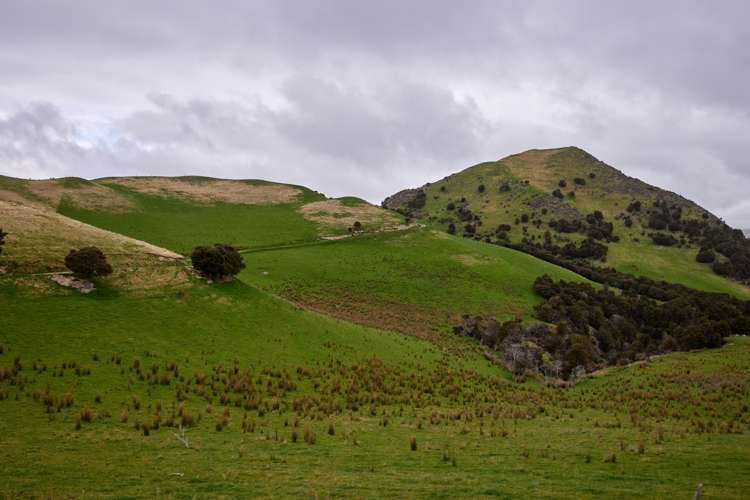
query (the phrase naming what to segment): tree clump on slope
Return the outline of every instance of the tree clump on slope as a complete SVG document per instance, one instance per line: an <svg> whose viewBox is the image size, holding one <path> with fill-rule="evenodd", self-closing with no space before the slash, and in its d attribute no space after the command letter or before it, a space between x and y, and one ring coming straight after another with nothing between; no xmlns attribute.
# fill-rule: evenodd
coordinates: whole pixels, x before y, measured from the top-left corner
<svg viewBox="0 0 750 500"><path fill-rule="evenodd" d="M662 302L631 292L617 294L607 288L597 289L588 284L561 281L556 283L545 274L535 281L534 290L546 300L536 307L536 318L555 325L554 329L543 324L526 326L519 321L500 323L491 318L465 317L462 325L454 328L456 333L474 337L484 345L498 352L508 368L516 372L533 372L552 377L574 377L609 365L630 362L655 354L677 350L720 347L728 335L750 335L750 302L744 302L725 295L700 292L684 288L682 293Z"/></svg>
<svg viewBox="0 0 750 500"><path fill-rule="evenodd" d="M71 249L64 261L67 268L72 271L75 275L85 279L89 279L93 277L101 277L109 275L113 272L112 266L108 263L105 255L99 248L92 246L82 248L78 250Z"/></svg>
<svg viewBox="0 0 750 500"><path fill-rule="evenodd" d="M199 246L194 249L191 255L191 259L193 268L205 276L212 279L217 279L231 277L239 273L245 266L242 256L235 248L229 245L221 244L215 244L212 246Z"/></svg>

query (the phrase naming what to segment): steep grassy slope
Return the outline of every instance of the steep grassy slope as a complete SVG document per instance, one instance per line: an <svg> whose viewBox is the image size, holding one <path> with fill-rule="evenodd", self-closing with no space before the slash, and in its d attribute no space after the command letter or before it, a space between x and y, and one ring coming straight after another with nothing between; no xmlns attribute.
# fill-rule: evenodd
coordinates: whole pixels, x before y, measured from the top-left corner
<svg viewBox="0 0 750 500"><path fill-rule="evenodd" d="M10 275L38 291L52 292L61 291L45 276L28 276L34 274L67 271L64 266L64 258L70 249L93 245L102 249L108 256L115 271L112 276L101 281L103 285L131 289L161 288L168 285L175 287L185 286L188 282L188 274L182 261L182 256L166 249L91 226L68 218L39 206L30 206L0 200L0 229L8 233L0 260L1 273Z"/></svg>
<svg viewBox="0 0 750 500"><path fill-rule="evenodd" d="M577 281L583 279L573 273L519 252L446 235L440 232L414 229L409 231L357 237L348 240L284 250L263 251L246 254L247 267L242 274L242 279L310 308L353 321L428 337L459 322L462 314L494 315L502 319L530 318L533 306L541 300L533 291L534 278L546 273L558 279Z"/></svg>
<svg viewBox="0 0 750 500"><path fill-rule="evenodd" d="M750 289L714 274L709 266L694 262L698 249L678 234L679 244L666 250L653 244L649 236L657 231L647 228L649 215L655 202L662 201L668 206L680 210L682 219L706 220L718 224L718 219L694 203L679 196L629 177L578 148L561 148L547 150L532 150L496 161L479 164L421 188L425 194L423 207L411 210L417 217L445 230L452 222L460 235L467 223L476 226L476 238L496 240L501 223L511 228L504 232L509 241L518 243L524 239L532 243L542 243L545 232L550 232L552 242L558 245L584 240L585 236L578 233L560 233L550 228L550 222L563 218L570 221L585 221L585 216L599 210L606 221L612 223L619 242L609 242L610 251L606 264L623 271L679 283L703 290L729 293L750 299ZM383 202L390 208L409 209L403 197L395 196ZM639 212L628 212L628 205L639 200L644 208ZM462 207L479 220L469 216L462 218L459 213ZM552 196L557 189L560 197Z"/></svg>
<svg viewBox="0 0 750 500"><path fill-rule="evenodd" d="M154 497L342 496L416 498L432 496L571 498L689 497L699 482L705 485L705 498L743 498L750 485L745 473L749 431L750 343L738 338L720 351L666 356L647 364L617 369L564 390L505 381L497 368L472 369L472 364L416 339L361 327L304 312L239 283L210 287L200 284L186 294L167 293L146 298L81 296L14 300L14 286L0 286L0 371L0 495L90 498L103 496ZM184 420L189 447L175 438Z"/></svg>

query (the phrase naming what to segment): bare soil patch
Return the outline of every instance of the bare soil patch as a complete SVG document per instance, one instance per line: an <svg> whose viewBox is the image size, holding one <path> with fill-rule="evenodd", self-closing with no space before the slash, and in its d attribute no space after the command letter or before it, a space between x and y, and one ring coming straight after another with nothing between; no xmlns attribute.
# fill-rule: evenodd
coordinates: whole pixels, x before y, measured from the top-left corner
<svg viewBox="0 0 750 500"><path fill-rule="evenodd" d="M142 193L167 197L187 198L191 200L206 203L220 201L230 203L251 204L289 203L295 201L301 193L299 189L289 186L277 184L252 184L239 180L215 180L207 179L195 180L161 177L125 177L101 180L109 184L117 184Z"/></svg>

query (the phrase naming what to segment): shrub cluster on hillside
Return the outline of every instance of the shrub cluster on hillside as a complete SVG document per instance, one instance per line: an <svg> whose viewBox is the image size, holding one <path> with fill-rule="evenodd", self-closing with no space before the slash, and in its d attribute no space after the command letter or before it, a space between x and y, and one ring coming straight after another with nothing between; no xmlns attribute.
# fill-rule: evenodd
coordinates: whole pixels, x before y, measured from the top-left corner
<svg viewBox="0 0 750 500"><path fill-rule="evenodd" d="M656 245L669 246L690 243L701 247L695 259L700 263L712 264L712 269L718 274L741 280L750 280L750 242L741 230L735 230L720 221L711 221L708 213L703 213L700 219L683 218L683 209L675 204L669 204L664 200L656 200L651 208L645 208L640 201L632 201L627 209L629 213L645 218L645 227L659 232L650 235Z"/></svg>
<svg viewBox="0 0 750 500"><path fill-rule="evenodd" d="M686 289L661 302L635 292L616 293L608 288L597 289L589 284L560 281L556 283L546 274L535 281L534 290L546 300L535 308L536 318L555 325L551 327L541 324L525 326L519 321L510 321L502 324L491 318L465 317L463 324L454 328L456 333L474 337L484 345L498 352L506 366L517 372L531 371L554 377L574 377L608 365L631 362L650 355L679 350L720 347L728 335L750 335L750 302L743 302L725 295L704 293Z"/></svg>

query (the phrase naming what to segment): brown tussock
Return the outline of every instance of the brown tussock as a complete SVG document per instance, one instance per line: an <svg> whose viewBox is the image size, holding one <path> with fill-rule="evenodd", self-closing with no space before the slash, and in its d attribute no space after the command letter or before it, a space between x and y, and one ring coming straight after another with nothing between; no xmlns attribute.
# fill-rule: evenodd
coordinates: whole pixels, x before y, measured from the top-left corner
<svg viewBox="0 0 750 500"><path fill-rule="evenodd" d="M305 204L299 210L306 219L328 226L340 228L350 227L357 221L366 225L377 225L386 230L395 230L401 226L401 220L395 215L381 208L365 203L355 206L346 206L338 200L332 199Z"/></svg>
<svg viewBox="0 0 750 500"><path fill-rule="evenodd" d="M203 203L220 202L243 204L260 204L287 203L295 201L301 193L299 189L289 186L277 184L252 184L239 180L215 180L211 179L191 180L162 177L125 177L119 178L105 179L101 181L110 184L117 184L142 193L159 196L185 198Z"/></svg>

